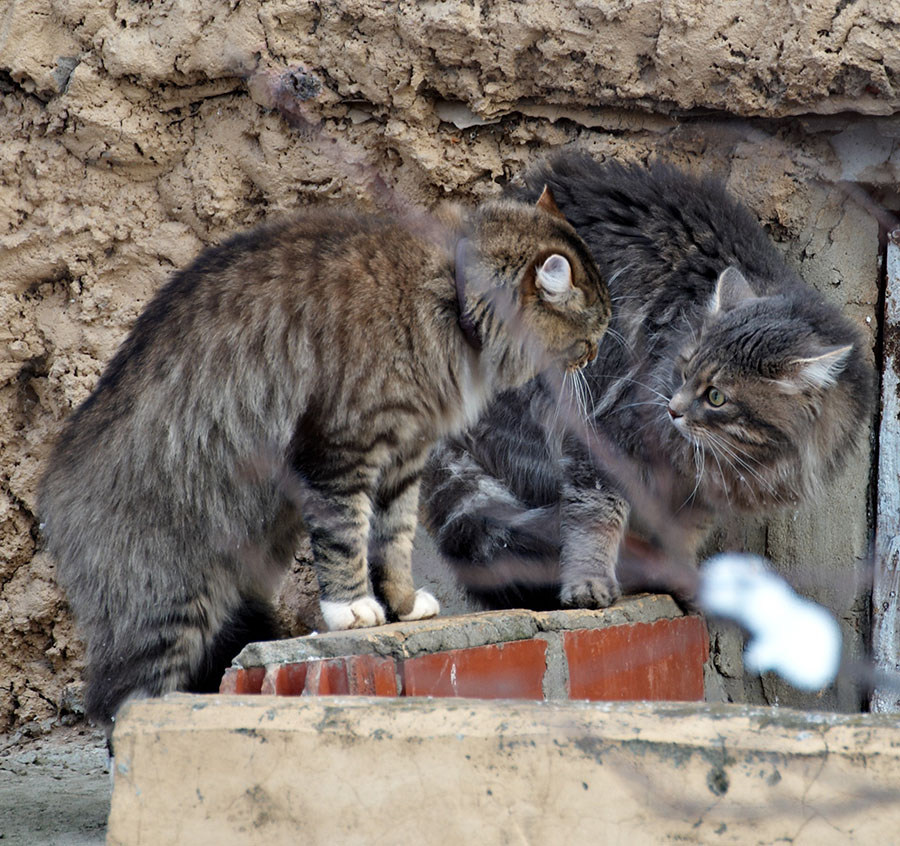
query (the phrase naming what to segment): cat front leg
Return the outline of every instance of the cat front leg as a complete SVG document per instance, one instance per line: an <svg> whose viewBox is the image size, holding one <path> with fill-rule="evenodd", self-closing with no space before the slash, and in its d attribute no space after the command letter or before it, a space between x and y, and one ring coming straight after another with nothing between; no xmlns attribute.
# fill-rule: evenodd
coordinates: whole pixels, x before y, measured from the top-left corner
<svg viewBox="0 0 900 846"><path fill-rule="evenodd" d="M371 499L367 487L356 484L342 493L340 486L333 486L333 490L317 491L315 497L309 497L304 510L304 517L309 533L320 592L320 606L323 618L329 630L342 630L383 625L386 619L383 607L372 595L369 582L366 549L371 513Z"/></svg>
<svg viewBox="0 0 900 846"><path fill-rule="evenodd" d="M560 563L561 581L560 598L564 606L587 608L601 608L609 606L619 598L621 591L615 569L629 514L629 504L616 493L607 489L600 480L596 480L591 488L563 485L561 507L561 540Z"/></svg>
<svg viewBox="0 0 900 846"><path fill-rule="evenodd" d="M411 561L413 540L417 523L420 469L419 465L403 468L387 473L376 497L370 535L368 554L369 565L376 592L400 621L424 619L436 616L440 610L439 601L425 589L416 589L412 580Z"/></svg>

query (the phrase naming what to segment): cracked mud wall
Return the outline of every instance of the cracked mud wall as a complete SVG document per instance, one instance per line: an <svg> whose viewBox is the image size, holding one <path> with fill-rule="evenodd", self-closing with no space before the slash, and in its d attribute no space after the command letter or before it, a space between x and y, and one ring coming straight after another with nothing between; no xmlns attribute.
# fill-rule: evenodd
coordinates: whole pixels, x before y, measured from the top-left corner
<svg viewBox="0 0 900 846"><path fill-rule="evenodd" d="M446 197L470 202L497 193L507 180L552 146L576 142L597 155L642 159L664 157L697 172L715 172L753 209L804 276L877 338L879 218L874 209L895 207L900 172L900 12L891 3L808 0L772 12L770 4L684 0L385 3L360 1L301 3L254 0L133 3L78 0L7 0L0 8L0 569L0 729L15 722L47 719L78 708L81 646L55 581L53 563L41 550L35 515L35 485L64 416L85 397L143 305L170 274L203 247L268 216L324 200L357 199L375 206L429 206ZM724 528L718 540L767 551L798 586L837 610L856 656L863 651L868 615L865 581L869 535L869 455L865 452L817 507L786 514L766 524ZM853 709L859 693L845 684L816 699L796 695L775 681L742 673L739 636L724 630L715 636L715 693L733 698ZM299 626L313 618L294 579L284 611Z"/></svg>

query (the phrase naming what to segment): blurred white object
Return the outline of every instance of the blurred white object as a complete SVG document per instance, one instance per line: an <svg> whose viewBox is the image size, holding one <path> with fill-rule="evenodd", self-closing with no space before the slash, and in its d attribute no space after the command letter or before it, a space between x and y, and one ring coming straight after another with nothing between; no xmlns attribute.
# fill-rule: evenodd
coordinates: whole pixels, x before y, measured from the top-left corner
<svg viewBox="0 0 900 846"><path fill-rule="evenodd" d="M714 556L701 566L698 602L707 613L733 619L749 632L750 637L744 651L744 665L755 672L774 671L795 687L807 690L818 690L834 681L840 664L842 639L837 621L826 609L796 594L786 582L769 568L765 559L757 556L730 553Z"/></svg>

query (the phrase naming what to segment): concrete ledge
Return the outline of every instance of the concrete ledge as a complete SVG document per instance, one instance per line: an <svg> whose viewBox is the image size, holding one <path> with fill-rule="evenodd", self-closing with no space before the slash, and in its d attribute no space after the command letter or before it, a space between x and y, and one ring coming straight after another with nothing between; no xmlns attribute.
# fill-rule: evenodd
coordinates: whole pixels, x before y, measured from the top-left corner
<svg viewBox="0 0 900 846"><path fill-rule="evenodd" d="M536 612L522 609L440 616L422 621L390 624L372 628L323 633L297 638L249 644L235 659L234 666L244 668L296 661L308 658L326 658L360 654L372 654L397 658L406 658L452 649L460 649L532 638L539 633L589 628L602 628L639 622L647 623L684 616L669 595L643 595L624 599L607 609Z"/></svg>
<svg viewBox="0 0 900 846"><path fill-rule="evenodd" d="M669 596L644 596L624 600L609 609L538 612L520 610L440 617L431 620L254 644L242 651L224 677L219 692L236 694L417 696L539 699L648 700L701 700L704 696L704 665L708 658L708 637L703 620L684 616Z"/></svg>
<svg viewBox="0 0 900 846"><path fill-rule="evenodd" d="M896 842L900 803L900 726L894 718L878 715L840 715L722 705L488 702L469 700L175 696L126 705L117 721L115 783L107 842L111 846L146 844L358 844L565 844L745 844L789 842L799 846Z"/></svg>

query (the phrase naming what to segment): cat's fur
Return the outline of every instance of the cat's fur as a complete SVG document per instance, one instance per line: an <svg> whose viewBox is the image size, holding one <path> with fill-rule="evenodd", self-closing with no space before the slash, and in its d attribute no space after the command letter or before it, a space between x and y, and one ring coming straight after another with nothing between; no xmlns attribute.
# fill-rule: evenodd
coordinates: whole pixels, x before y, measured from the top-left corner
<svg viewBox="0 0 900 846"><path fill-rule="evenodd" d="M498 390L522 383L548 363L577 368L593 355L609 317L609 295L587 249L545 194L536 206L505 199L452 219L450 229L342 211L319 210L257 228L206 252L169 282L148 305L91 394L65 425L41 485L40 504L48 546L57 559L60 579L87 639L87 713L108 722L124 698L179 689L214 690L225 666L246 642L276 633L269 597L305 528L310 534L325 621L335 629L384 623L385 615L414 620L439 612L433 596L414 587L409 567L421 470L432 443L472 422Z"/></svg>
<svg viewBox="0 0 900 846"><path fill-rule="evenodd" d="M641 468L642 480L663 511L685 531L687 554L692 557L717 516L730 512L760 514L809 499L839 469L864 430L873 408L874 372L866 359L864 343L854 326L788 267L752 215L712 180L699 181L670 166L602 164L582 154L565 152L532 170L518 194L526 197L547 183L561 209L589 245L611 287L613 318L597 359L586 369L588 413L597 429ZM578 438L546 423L559 417L552 394L538 381L499 397L475 426L437 447L429 462L423 489L425 522L462 583L489 606L606 606L620 594L616 565L626 527L636 521L620 477L597 469Z"/></svg>

